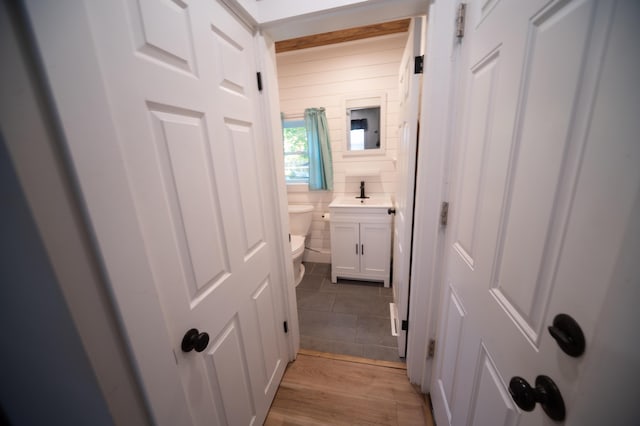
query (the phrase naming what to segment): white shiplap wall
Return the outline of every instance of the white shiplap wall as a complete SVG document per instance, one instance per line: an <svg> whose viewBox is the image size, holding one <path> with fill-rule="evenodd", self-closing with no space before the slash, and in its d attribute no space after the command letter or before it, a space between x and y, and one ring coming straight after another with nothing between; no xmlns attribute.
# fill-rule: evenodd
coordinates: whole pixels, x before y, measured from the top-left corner
<svg viewBox="0 0 640 426"><path fill-rule="evenodd" d="M341 195L358 195L360 181L365 180L367 194L386 194L393 197L395 189L395 162L398 133L398 70L407 35L403 33L277 54L277 62L281 109L286 115L301 115L306 107L325 107L330 133L334 171L334 191L307 191L305 187L289 187L288 198L290 204L311 204L315 207L310 236L307 240L306 246L321 251L324 255L306 251L305 260L329 261L330 246L329 223L322 221L322 214L328 212L328 205L334 197ZM346 117L344 107L345 99L366 97L386 93L386 150L384 155L344 156L346 141ZM377 170L378 174L371 176L358 176L359 170Z"/></svg>

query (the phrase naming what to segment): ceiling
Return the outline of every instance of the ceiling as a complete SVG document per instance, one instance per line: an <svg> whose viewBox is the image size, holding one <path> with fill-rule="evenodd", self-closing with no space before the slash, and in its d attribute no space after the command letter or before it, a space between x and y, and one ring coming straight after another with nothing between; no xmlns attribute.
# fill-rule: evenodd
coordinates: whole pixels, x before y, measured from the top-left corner
<svg viewBox="0 0 640 426"><path fill-rule="evenodd" d="M268 35L274 42L304 37L316 34L321 34L358 27L384 23L427 14L429 4L429 0L369 0L354 4L273 21L257 22L260 30ZM264 1L266 6L267 0L261 0L258 4Z"/></svg>

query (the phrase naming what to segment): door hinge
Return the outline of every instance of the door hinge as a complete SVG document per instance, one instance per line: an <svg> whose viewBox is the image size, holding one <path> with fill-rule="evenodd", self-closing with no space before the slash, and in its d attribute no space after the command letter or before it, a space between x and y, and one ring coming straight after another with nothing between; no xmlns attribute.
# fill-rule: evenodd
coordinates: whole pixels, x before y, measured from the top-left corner
<svg viewBox="0 0 640 426"><path fill-rule="evenodd" d="M430 339L429 341L428 348L427 359L430 359L434 357L435 353L435 349L436 343L435 339Z"/></svg>
<svg viewBox="0 0 640 426"><path fill-rule="evenodd" d="M285 333L288 333L288 323L289 322L285 321L283 323L283 328Z"/></svg>
<svg viewBox="0 0 640 426"><path fill-rule="evenodd" d="M257 86L259 91L262 91L263 87L262 85L262 81L261 72L257 72Z"/></svg>
<svg viewBox="0 0 640 426"><path fill-rule="evenodd" d="M424 55L420 55L422 56L417 56L413 59L415 60L414 65L414 74L421 74L423 73L424 63Z"/></svg>
<svg viewBox="0 0 640 426"><path fill-rule="evenodd" d="M408 330L408 320L402 320L401 325L401 330L406 331Z"/></svg>
<svg viewBox="0 0 640 426"><path fill-rule="evenodd" d="M449 203L447 202L442 202L441 206L440 219L440 223L442 226L446 226L448 222L448 217Z"/></svg>
<svg viewBox="0 0 640 426"><path fill-rule="evenodd" d="M456 21L456 36L460 42L464 36L465 27L466 9L466 3L460 3L458 7Z"/></svg>

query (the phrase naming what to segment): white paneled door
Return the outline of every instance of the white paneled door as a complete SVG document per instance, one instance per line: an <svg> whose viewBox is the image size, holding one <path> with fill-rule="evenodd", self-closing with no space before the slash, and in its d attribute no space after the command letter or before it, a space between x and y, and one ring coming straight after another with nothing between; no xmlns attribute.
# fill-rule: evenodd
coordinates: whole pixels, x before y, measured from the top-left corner
<svg viewBox="0 0 640 426"><path fill-rule="evenodd" d="M398 171L395 198L395 212L393 243L393 279L392 283L394 304L397 314L398 346L399 356L404 357L406 352L407 331L402 329L401 322L408 319L410 264L411 259L415 184L419 110L422 74L415 72L415 59L424 53L422 32L426 20L423 16L411 20L408 39L401 61L399 73L399 137L397 151L397 167Z"/></svg>
<svg viewBox="0 0 640 426"><path fill-rule="evenodd" d="M512 378L521 377L534 387L538 375L552 378L563 398L567 424L635 424L619 406L634 390L625 377L638 375L637 339L623 333L632 329L633 317L613 328L614 321L632 312L629 297L639 292L630 285L633 267L629 259L639 259L638 234L640 175L639 112L637 26L640 7L634 1L468 1L465 36L462 40L459 65L460 108L455 122L457 133L445 280L440 318L438 347L431 393L438 425L528 425L555 424L538 403L530 413L515 402L522 393L511 385ZM548 330L558 314L568 314L578 322L586 338L586 353L574 358L563 351Z"/></svg>
<svg viewBox="0 0 640 426"><path fill-rule="evenodd" d="M127 1L69 2L48 6L33 2L29 7L68 141L70 151L95 235L155 422L164 425L255 425L262 424L286 366L286 344L283 328L283 287L278 274L277 225L268 164L272 161L268 139L260 128L256 57L253 34L217 1ZM86 53L66 51L63 27L78 34L68 49L80 49L86 40L95 51ZM193 337L202 347L185 352L182 339L189 329L197 329ZM85 106L73 109L83 87L97 88L99 94L84 93ZM104 111L93 109L100 95L107 99ZM69 16L68 26L59 25L63 13ZM106 122L112 134L94 125Z"/></svg>

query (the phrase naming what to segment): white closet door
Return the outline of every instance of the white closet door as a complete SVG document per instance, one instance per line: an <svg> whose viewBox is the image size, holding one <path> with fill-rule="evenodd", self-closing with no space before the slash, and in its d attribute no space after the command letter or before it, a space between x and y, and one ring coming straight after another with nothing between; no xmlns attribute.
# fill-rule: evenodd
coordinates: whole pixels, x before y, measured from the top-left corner
<svg viewBox="0 0 640 426"><path fill-rule="evenodd" d="M564 401L566 425L638 423L637 404L628 396L637 388L639 346L631 324L638 324L637 296L637 260L640 256L640 151L639 94L636 71L640 61L636 45L640 7L634 2L503 0L499 2L473 1L467 2L466 33L462 43L459 83L464 89L460 112L455 124L458 131L450 228L446 248L447 263L432 394L436 422L440 425L527 425L556 424L539 403L529 412L515 403L522 391L511 386L512 378L521 377L533 387L541 375L553 379ZM574 358L563 351L548 330L558 314L569 314L581 327L586 338L586 353Z"/></svg>
<svg viewBox="0 0 640 426"><path fill-rule="evenodd" d="M277 277L277 258L274 254L277 224L272 203L266 144L271 143L260 126L253 34L217 1L129 1L29 3L29 9L66 136L95 237L155 422L166 425L249 425L263 422L286 365L283 320L283 285ZM192 328L208 334L209 342L202 352L180 350L184 334ZM80 51L88 42L94 51ZM76 33L76 38L65 39L67 33ZM98 108L99 99L107 101Z"/></svg>
<svg viewBox="0 0 640 426"><path fill-rule="evenodd" d="M397 168L398 172L395 199L396 211L394 223L393 246L393 295L398 314L398 321L408 320L410 266L412 242L415 180L416 172L416 162L418 135L418 123L422 74L415 72L415 58L423 54L422 39L422 29L426 18L412 18L410 26L408 40L401 60L399 86L400 93L399 120L399 138L397 150ZM405 357L407 333L398 325L398 350L401 357Z"/></svg>

